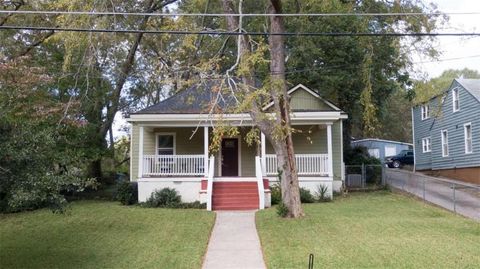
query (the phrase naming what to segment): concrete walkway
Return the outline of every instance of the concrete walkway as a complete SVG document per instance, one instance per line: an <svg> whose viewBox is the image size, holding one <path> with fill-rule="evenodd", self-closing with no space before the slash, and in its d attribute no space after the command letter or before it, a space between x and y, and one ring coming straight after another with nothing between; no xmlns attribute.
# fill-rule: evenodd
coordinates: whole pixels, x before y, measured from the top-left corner
<svg viewBox="0 0 480 269"><path fill-rule="evenodd" d="M259 239L256 229L255 220L255 211L217 211L216 221L209 243L203 266L203 269L225 269L240 268L249 269L266 268L264 262Z"/></svg>

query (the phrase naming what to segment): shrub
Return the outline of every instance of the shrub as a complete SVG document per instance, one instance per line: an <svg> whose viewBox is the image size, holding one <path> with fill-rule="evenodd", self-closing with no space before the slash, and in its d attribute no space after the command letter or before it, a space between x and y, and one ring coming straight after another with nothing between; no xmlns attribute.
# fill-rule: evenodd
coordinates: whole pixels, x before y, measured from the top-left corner
<svg viewBox="0 0 480 269"><path fill-rule="evenodd" d="M206 203L202 203L199 201L195 201L195 202L186 203L182 203L178 206L181 208L186 209L206 209Z"/></svg>
<svg viewBox="0 0 480 269"><path fill-rule="evenodd" d="M366 182L378 185L381 185L382 181L382 169L384 169L380 166L366 166L365 168Z"/></svg>
<svg viewBox="0 0 480 269"><path fill-rule="evenodd" d="M137 203L138 199L138 186L136 182L122 182L120 183L119 183L116 195L116 200L120 201L123 205L131 205Z"/></svg>
<svg viewBox="0 0 480 269"><path fill-rule="evenodd" d="M327 196L328 188L328 186L321 184L320 183L317 187L317 190L315 194L318 201L320 202L324 202L331 201L331 197Z"/></svg>
<svg viewBox="0 0 480 269"><path fill-rule="evenodd" d="M305 188L300 188L300 197L301 203L311 203L315 202L315 200L313 196L309 190Z"/></svg>
<svg viewBox="0 0 480 269"><path fill-rule="evenodd" d="M145 206L150 207L176 208L180 207L181 205L181 196L179 195L178 194L176 190L172 188L163 188L163 189L153 192L150 198L146 200Z"/></svg>
<svg viewBox="0 0 480 269"><path fill-rule="evenodd" d="M372 164L381 164L381 161L378 159L369 155L368 150L366 147L360 146L355 146L357 147L350 148L345 151L345 155L344 159L346 164L351 165Z"/></svg>
<svg viewBox="0 0 480 269"><path fill-rule="evenodd" d="M280 201L276 208L277 212L277 215L281 217L285 217L287 216L289 211L287 206L282 202Z"/></svg>
<svg viewBox="0 0 480 269"><path fill-rule="evenodd" d="M271 186L270 185L271 197L271 204L273 205L278 204L280 203L282 199L281 197L282 197L280 185L277 183L276 183Z"/></svg>
<svg viewBox="0 0 480 269"><path fill-rule="evenodd" d="M282 198L281 189L280 185L278 183L276 184L275 184L270 187L271 193L271 203L272 205L279 204L282 202ZM304 188L300 188L300 199L302 203L311 203L315 202L315 200L313 196L309 190Z"/></svg>

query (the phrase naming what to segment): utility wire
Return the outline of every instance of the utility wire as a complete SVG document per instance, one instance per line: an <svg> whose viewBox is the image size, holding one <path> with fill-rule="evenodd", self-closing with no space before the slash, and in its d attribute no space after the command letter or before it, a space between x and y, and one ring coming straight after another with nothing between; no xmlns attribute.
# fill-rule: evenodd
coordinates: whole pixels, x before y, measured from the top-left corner
<svg viewBox="0 0 480 269"><path fill-rule="evenodd" d="M147 30L125 29L97 29L77 28L55 27L33 26L1 25L0 30L23 30L46 31L78 32L103 33L124 33L161 34L184 35L209 35L236 36L240 35L263 36L281 35L282 36L334 36L338 37L353 36L389 36L393 37L410 36L480 36L480 33L475 32L463 33L456 33L452 32L444 33L432 32L434 33L421 32L399 33L378 33L356 32L358 33L350 32L286 32L280 33L258 32L243 32L221 31L216 30L208 31L171 30Z"/></svg>
<svg viewBox="0 0 480 269"><path fill-rule="evenodd" d="M0 10L0 14L25 14L48 15L83 15L106 16L148 16L171 17L179 17L183 16L194 17L226 17L230 16L239 17L295 17L322 17L345 16L355 16L359 17L364 16L368 16L372 17L377 16L436 16L447 15L451 16L458 15L480 15L480 12L434 12L430 13L414 12L384 13L295 13L273 14L256 13L242 14L209 13L157 13L135 12L107 12L91 11L93 12L85 11L55 11L25 10Z"/></svg>
<svg viewBox="0 0 480 269"><path fill-rule="evenodd" d="M452 58L448 58L436 60L422 61L414 62L414 64L432 63L448 61L453 61L463 59L477 58L480 57L480 55L472 55L470 56L458 57Z"/></svg>

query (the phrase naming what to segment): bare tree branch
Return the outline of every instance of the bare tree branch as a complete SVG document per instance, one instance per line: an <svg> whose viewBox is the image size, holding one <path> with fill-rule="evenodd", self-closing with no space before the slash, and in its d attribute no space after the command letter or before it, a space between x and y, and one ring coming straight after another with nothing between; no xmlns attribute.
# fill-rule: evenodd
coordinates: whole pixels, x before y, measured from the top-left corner
<svg viewBox="0 0 480 269"><path fill-rule="evenodd" d="M14 1L11 3L15 6L14 11L20 10L19 9L26 3L22 0L18 1ZM13 13L10 13L5 16L5 17L0 20L0 26L3 26L12 15L13 17Z"/></svg>
<svg viewBox="0 0 480 269"><path fill-rule="evenodd" d="M111 104L107 110L106 119L102 126L101 131L103 138L107 133L109 129L113 122L115 115L118 111L122 89L133 67L135 59L135 55L143 37L143 33L138 33L135 38L129 50L127 57L122 65L117 79L115 85L111 98ZM154 0L149 0L147 3L147 8L146 12L150 13L162 8L166 6L179 0L173 0L154 2ZM145 29L149 20L150 16L144 16L140 23L139 29Z"/></svg>
<svg viewBox="0 0 480 269"><path fill-rule="evenodd" d="M22 52L15 57L22 57L28 54L35 48L39 46L43 43L55 33L54 31L48 31L47 34L43 35L40 39L30 45Z"/></svg>

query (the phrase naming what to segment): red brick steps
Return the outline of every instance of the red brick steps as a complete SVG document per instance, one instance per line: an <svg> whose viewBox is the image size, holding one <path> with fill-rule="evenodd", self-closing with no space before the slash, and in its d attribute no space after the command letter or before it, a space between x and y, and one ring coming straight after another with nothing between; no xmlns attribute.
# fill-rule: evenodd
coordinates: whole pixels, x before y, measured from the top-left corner
<svg viewBox="0 0 480 269"><path fill-rule="evenodd" d="M212 205L212 210L253 210L258 209L259 205L258 189L257 182L213 182Z"/></svg>

